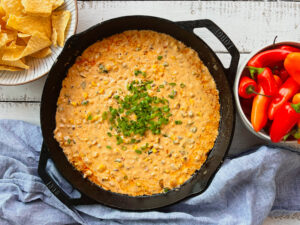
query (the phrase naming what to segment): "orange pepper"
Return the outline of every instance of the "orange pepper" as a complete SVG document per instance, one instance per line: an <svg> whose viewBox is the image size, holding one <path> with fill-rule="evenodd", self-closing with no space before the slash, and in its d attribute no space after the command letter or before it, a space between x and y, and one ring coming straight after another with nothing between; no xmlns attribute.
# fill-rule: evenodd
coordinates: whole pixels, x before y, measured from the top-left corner
<svg viewBox="0 0 300 225"><path fill-rule="evenodd" d="M300 85L300 52L295 52L288 54L284 62L284 66L286 70L293 79Z"/></svg>
<svg viewBox="0 0 300 225"><path fill-rule="evenodd" d="M251 122L253 127L256 132L259 132L266 124L268 120L268 107L271 100L271 98L266 96L265 95L265 94L262 87L259 84L258 87L258 93L261 95L256 95L254 98L252 105L251 118Z"/></svg>

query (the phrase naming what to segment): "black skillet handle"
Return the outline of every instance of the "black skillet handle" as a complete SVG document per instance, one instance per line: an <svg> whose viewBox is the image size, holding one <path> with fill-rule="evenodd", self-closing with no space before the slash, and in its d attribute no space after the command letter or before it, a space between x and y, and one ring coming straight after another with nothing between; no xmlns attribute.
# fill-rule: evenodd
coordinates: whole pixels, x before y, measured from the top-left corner
<svg viewBox="0 0 300 225"><path fill-rule="evenodd" d="M176 22L177 24L190 31L193 32L195 28L202 28L202 27L206 28L213 33L216 38L222 43L232 57L231 60L229 68L225 68L228 78L232 86L233 86L239 61L240 55L238 50L231 40L229 38L222 30L222 29L215 24L215 23L210 20L206 19L201 20L189 21L184 21Z"/></svg>
<svg viewBox="0 0 300 225"><path fill-rule="evenodd" d="M92 204L96 202L92 200L86 196L81 193L79 194L81 194L80 198L72 198L62 190L52 177L49 175L46 169L47 162L50 158L50 157L49 153L45 144L43 142L39 161L38 169L38 173L45 184L52 193L63 203L68 206L77 205Z"/></svg>

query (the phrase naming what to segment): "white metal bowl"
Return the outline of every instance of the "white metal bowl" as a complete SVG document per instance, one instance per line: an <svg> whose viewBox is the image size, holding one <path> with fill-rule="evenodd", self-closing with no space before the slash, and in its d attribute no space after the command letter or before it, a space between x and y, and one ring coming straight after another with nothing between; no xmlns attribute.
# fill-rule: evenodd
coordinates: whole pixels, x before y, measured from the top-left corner
<svg viewBox="0 0 300 225"><path fill-rule="evenodd" d="M234 96L237 108L237 110L244 124L247 128L247 129L258 137L266 141L271 144L281 147L287 147L295 149L300 149L300 145L295 141L282 141L279 143L272 143L270 137L265 131L255 132L250 121L248 119L244 113L240 103L238 92L238 89L240 78L248 62L253 56L262 51L283 45L287 45L294 46L300 48L300 42L287 41L285 42L281 42L274 44L273 44L259 48L254 51L253 50L246 59L239 65L237 73L234 84Z"/></svg>

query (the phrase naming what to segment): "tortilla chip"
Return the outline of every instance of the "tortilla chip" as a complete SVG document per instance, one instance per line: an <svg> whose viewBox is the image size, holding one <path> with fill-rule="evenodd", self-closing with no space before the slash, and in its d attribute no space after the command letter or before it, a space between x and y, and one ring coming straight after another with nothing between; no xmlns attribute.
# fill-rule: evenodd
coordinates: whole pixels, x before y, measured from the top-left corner
<svg viewBox="0 0 300 225"><path fill-rule="evenodd" d="M7 42L8 38L8 37L6 33L0 33L0 47L5 46L8 41Z"/></svg>
<svg viewBox="0 0 300 225"><path fill-rule="evenodd" d="M11 46L4 48L3 53L2 60L9 61L15 61L21 58L23 52L26 47L27 46L22 46L14 44L14 46Z"/></svg>
<svg viewBox="0 0 300 225"><path fill-rule="evenodd" d="M63 47L65 39L65 32L71 15L70 11L56 11L58 12L53 12L52 17L52 24L53 32L56 32L57 34L57 42L60 47Z"/></svg>
<svg viewBox="0 0 300 225"><path fill-rule="evenodd" d="M42 38L37 36L32 36L29 41L27 45L22 54L22 57L24 57L31 54L35 53L47 47L51 46L52 43L51 42L49 39Z"/></svg>
<svg viewBox="0 0 300 225"><path fill-rule="evenodd" d="M60 6L64 3L64 0L52 0L52 10L54 10Z"/></svg>
<svg viewBox="0 0 300 225"><path fill-rule="evenodd" d="M21 0L1 0L1 5L3 9L5 12L6 16L4 17L4 21L6 21L8 19L9 15L13 15L20 16L24 14L23 10L24 10L22 3L21 5Z"/></svg>
<svg viewBox="0 0 300 225"><path fill-rule="evenodd" d="M29 69L29 66L24 63L21 59L14 61L8 61L1 59L0 60L0 65L8 66L12 67L16 67L24 69Z"/></svg>
<svg viewBox="0 0 300 225"><path fill-rule="evenodd" d="M57 46L57 34L56 30L53 29L52 35L51 38L52 43L56 48Z"/></svg>
<svg viewBox="0 0 300 225"><path fill-rule="evenodd" d="M15 67L6 66L4 65L0 65L0 72L1 70L10 71L19 71L23 70L23 69Z"/></svg>
<svg viewBox="0 0 300 225"><path fill-rule="evenodd" d="M6 14L1 4L1 1L0 3L0 16L4 16Z"/></svg>
<svg viewBox="0 0 300 225"><path fill-rule="evenodd" d="M18 33L17 36L18 36L17 41L16 41L18 45L27 45L27 44L31 37L31 35L22 33Z"/></svg>
<svg viewBox="0 0 300 225"><path fill-rule="evenodd" d="M37 17L28 15L20 16L10 15L8 20L7 22L7 26L16 30L20 32L28 34L34 36L43 36L49 39L51 35L51 21L50 17Z"/></svg>
<svg viewBox="0 0 300 225"><path fill-rule="evenodd" d="M0 34L0 47L4 46L8 43L16 39L16 32L8 30L2 30Z"/></svg>
<svg viewBox="0 0 300 225"><path fill-rule="evenodd" d="M31 56L35 58L44 58L51 54L52 52L50 47L46 47L48 48L45 48L37 52L30 55Z"/></svg>
<svg viewBox="0 0 300 225"><path fill-rule="evenodd" d="M52 9L52 0L22 0L22 4L24 7L24 9L27 14L36 16L47 17L51 15Z"/></svg>

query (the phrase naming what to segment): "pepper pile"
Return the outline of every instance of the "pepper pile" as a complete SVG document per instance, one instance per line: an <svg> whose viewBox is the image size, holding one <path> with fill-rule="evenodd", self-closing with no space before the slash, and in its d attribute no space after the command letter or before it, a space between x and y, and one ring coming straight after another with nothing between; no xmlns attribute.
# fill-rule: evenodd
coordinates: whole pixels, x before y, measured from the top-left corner
<svg viewBox="0 0 300 225"><path fill-rule="evenodd" d="M291 138L296 138L300 144L300 48L296 48L291 46L284 45L277 48L264 51L259 53L249 60L247 67L240 80L238 91L244 112L247 114L247 103L252 115L249 115L253 128L257 132L263 129L270 134L270 137L273 142L277 142Z"/></svg>

